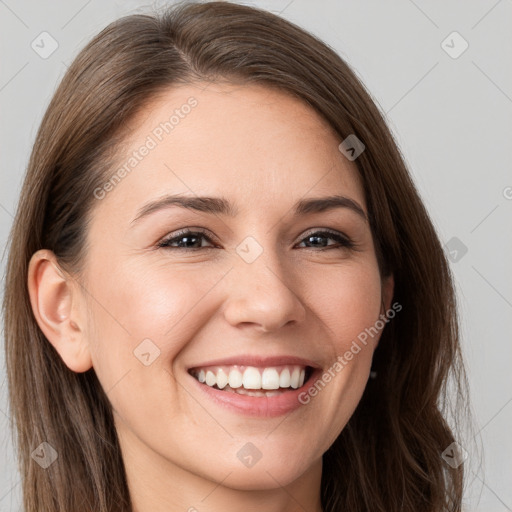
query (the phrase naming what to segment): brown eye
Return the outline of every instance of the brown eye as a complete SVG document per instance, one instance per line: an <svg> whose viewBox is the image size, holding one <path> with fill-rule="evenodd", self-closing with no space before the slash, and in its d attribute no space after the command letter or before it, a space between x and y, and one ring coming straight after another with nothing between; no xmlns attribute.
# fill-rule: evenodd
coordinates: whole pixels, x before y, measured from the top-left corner
<svg viewBox="0 0 512 512"><path fill-rule="evenodd" d="M201 242L203 239L211 242L210 238L203 233L199 231L184 230L170 237L165 239L158 243L158 247L174 249L193 250L211 248L213 247L207 247L201 246ZM177 247L173 246L173 244L178 243Z"/></svg>
<svg viewBox="0 0 512 512"><path fill-rule="evenodd" d="M337 232L327 231L319 231L308 234L301 243L305 242L312 244L312 248L318 248L322 250L331 249L349 248L350 249L355 247L355 245L351 239ZM326 245L321 241L329 239L334 240L338 243L334 245Z"/></svg>

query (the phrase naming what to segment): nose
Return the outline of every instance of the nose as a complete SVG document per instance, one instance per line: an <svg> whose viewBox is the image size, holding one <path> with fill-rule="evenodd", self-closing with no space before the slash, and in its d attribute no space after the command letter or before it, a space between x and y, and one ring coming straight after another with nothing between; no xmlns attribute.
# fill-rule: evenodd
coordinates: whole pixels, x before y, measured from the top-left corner
<svg viewBox="0 0 512 512"><path fill-rule="evenodd" d="M251 325L260 332L271 332L289 324L297 324L303 321L307 312L301 299L297 294L300 290L298 279L293 273L284 271L276 256L265 250L255 261L249 263L240 258L235 263L235 267L229 274L226 291L227 297L224 312L226 320L232 325L236 327Z"/></svg>

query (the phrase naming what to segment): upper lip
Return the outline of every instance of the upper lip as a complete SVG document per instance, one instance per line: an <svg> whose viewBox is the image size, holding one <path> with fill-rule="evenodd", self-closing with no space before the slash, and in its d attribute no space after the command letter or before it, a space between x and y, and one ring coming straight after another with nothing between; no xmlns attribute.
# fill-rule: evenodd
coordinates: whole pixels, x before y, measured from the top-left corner
<svg viewBox="0 0 512 512"><path fill-rule="evenodd" d="M231 356L231 357L204 362L190 367L189 369L214 366L225 366L238 365L258 367L270 367L284 365L310 366L315 369L320 369L321 367L316 362L299 357L288 355L266 357L246 354L246 355Z"/></svg>

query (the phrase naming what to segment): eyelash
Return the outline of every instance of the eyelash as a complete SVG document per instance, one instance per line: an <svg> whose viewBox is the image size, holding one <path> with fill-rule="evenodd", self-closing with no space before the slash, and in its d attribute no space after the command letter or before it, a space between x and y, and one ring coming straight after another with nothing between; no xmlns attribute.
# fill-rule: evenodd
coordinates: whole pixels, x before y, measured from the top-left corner
<svg viewBox="0 0 512 512"><path fill-rule="evenodd" d="M212 249L215 247L198 247L194 248L180 247L171 247L170 244L180 240L186 236L201 236L211 243L215 243L211 239L205 232L200 230L194 231L188 229L184 229L175 234L171 237L164 239L157 244L158 249L159 248L188 251L195 251L203 249ZM315 236L326 235L330 235L326 238L330 238L337 241L339 245L337 246L328 246L319 248L319 251L323 251L332 249L336 249L340 250L345 249L356 249L356 244L349 238L335 231L327 230L321 230L309 233L301 240L300 244L307 238ZM315 250L315 248L313 247L305 249Z"/></svg>

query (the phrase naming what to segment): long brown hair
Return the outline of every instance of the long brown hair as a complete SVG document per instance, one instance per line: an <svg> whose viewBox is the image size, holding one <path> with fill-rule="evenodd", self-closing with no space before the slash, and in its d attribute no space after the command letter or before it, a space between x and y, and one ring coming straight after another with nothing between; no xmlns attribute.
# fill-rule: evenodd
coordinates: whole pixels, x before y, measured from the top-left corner
<svg viewBox="0 0 512 512"><path fill-rule="evenodd" d="M9 395L23 489L24 506L27 512L83 511L131 511L129 492L110 405L93 369L79 374L69 370L40 330L32 311L26 284L28 264L33 253L44 247L54 252L63 268L78 277L86 248L87 223L95 203L94 190L111 176L116 153L130 120L158 93L178 84L227 80L240 84L256 83L276 88L305 101L329 122L342 140L354 133L367 148L355 161L363 183L381 276L395 275L394 299L403 308L384 330L372 364L378 378L370 380L354 415L323 457L321 498L325 512L344 511L421 512L460 511L463 491L463 465L452 469L440 455L456 438L445 409L447 381L453 377L451 396L464 397L467 384L460 351L456 300L451 272L440 241L383 117L356 75L332 49L299 27L264 10L225 2L180 3L157 15L128 15L108 25L79 53L62 80L44 116L33 147L10 237L4 303L5 337ZM58 459L43 471L30 454L44 441L57 451Z"/></svg>

